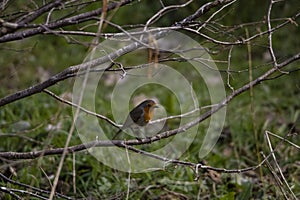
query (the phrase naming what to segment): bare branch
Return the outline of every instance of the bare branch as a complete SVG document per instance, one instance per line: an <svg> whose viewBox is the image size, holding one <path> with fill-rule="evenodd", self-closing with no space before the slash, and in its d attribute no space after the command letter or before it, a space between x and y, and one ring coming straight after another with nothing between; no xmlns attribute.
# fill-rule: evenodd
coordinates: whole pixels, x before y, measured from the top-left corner
<svg viewBox="0 0 300 200"><path fill-rule="evenodd" d="M13 102L20 99L30 96L34 94L42 92L45 89L61 81L71 77L75 76L78 71L93 67L103 63L112 61L120 56L139 48L142 45L136 42L124 47L108 55L85 63L77 65L72 66L57 74L53 76L49 79L41 83L39 83L31 87L17 92L13 94L7 96L0 99L0 107ZM178 27L178 25L182 26L188 23L189 21L194 19L202 15L213 7L227 3L231 1L227 0L221 1L217 0L216 1L206 4L199 9L192 15L186 18L180 22L175 25L174 27ZM71 18L66 22L70 23L85 17L87 16L90 17L95 15L100 14L102 9L98 9L97 11L91 11L90 13L86 14L79 15ZM51 29L56 28L56 26L52 27L49 25L42 28L41 27L37 28L37 32L42 32L47 31L44 29ZM168 30L164 31L160 31L160 29L157 29L158 33L154 36L159 38L168 32ZM111 3L107 9L110 10L120 5L115 3ZM30 34L24 33L19 39L31 36ZM0 42L11 41L2 38L8 36L6 35L0 38ZM121 5L125 5L131 1L123 1ZM141 42L144 43L149 39L145 38ZM56 23L64 23L60 21Z"/></svg>
<svg viewBox="0 0 300 200"><path fill-rule="evenodd" d="M137 145L146 144L161 140L163 138L167 138L177 134L185 132L188 129L203 121L208 118L213 114L228 104L233 98L255 86L264 81L271 75L277 71L277 69L273 67L264 74L259 77L251 82L238 89L233 91L232 94L227 97L216 106L209 111L205 112L205 113L195 120L182 126L177 129L172 130L164 132L150 138L146 138L139 140L131 140L125 141L119 140L109 141L111 140L103 141L94 141L84 144L74 146L66 148L67 153L75 152L80 151L93 147L103 147L112 146ZM13 152L0 152L0 157L12 159L31 159L39 157L45 155L50 155L61 154L65 148L58 148L56 149L52 149L25 153ZM300 53L299 53L282 62L278 64L278 68L282 68L286 66L292 62L300 59Z"/></svg>
<svg viewBox="0 0 300 200"><path fill-rule="evenodd" d="M282 171L277 161L277 159L274 153L274 150L272 146L271 141L270 141L268 132L266 130L265 135L267 142L269 148L271 153L271 157L272 157L276 167L279 172L280 176L284 183L287 188L288 188L289 192L293 198L294 199L296 200L297 198L295 194L294 194L285 177L284 176ZM281 184L278 186L280 187L284 186L282 185L284 184L280 181ZM284 194L285 197L287 195L284 190L282 190ZM279 177L278 180L280 180ZM289 199L288 197L287 199Z"/></svg>
<svg viewBox="0 0 300 200"><path fill-rule="evenodd" d="M106 121L113 126L120 129L121 125L119 125L114 122L105 116L92 112L78 105L76 105L76 104L66 100L58 96L52 92L48 90L45 89L43 92L44 92L52 97L53 97L59 101L68 105L72 106L76 108L78 108L82 111L93 116L96 116L98 118Z"/></svg>
<svg viewBox="0 0 300 200"><path fill-rule="evenodd" d="M268 9L267 18L268 32L269 48L269 49L271 56L272 59L274 64L274 67L277 67L277 61L276 57L274 53L272 41L272 36L273 32L270 30L272 30L271 21L271 13L273 2L273 0L270 0L269 8Z"/></svg>
<svg viewBox="0 0 300 200"><path fill-rule="evenodd" d="M11 179L5 176L1 173L0 174L0 179L1 179L6 182L9 183L11 183L13 185L17 185L17 186L25 188L44 195L45 194L50 194L50 192L49 191L34 187L33 186L18 182ZM55 195L55 196L65 199L73 199L71 198L56 192ZM13 190L5 188L7 189L5 190L7 191L11 191ZM0 187L0 188L4 188L2 187ZM12 191L14 192L15 192L17 191Z"/></svg>
<svg viewBox="0 0 300 200"><path fill-rule="evenodd" d="M286 137L284 137L284 138L280 136L269 131L265 131L267 132L265 133L273 136L281 140L282 141L286 142L287 143L300 150L300 146L286 139Z"/></svg>
<svg viewBox="0 0 300 200"><path fill-rule="evenodd" d="M286 19L286 21L274 27L269 30L263 31L257 34L253 35L248 38L244 39L240 39L235 41L221 41L213 38L207 35L192 28L188 27L184 27L183 29L199 35L208 40L216 44L223 45L227 45L225 46L232 45L238 45L245 44L250 41L267 34L269 34L269 32L273 32L291 23L300 16L300 12L293 17L288 19Z"/></svg>
<svg viewBox="0 0 300 200"><path fill-rule="evenodd" d="M25 30L19 32L7 34L0 37L0 43L16 40L18 40L22 39L46 32L48 28L48 30L59 28L66 26L80 23L88 20L92 17L100 15L102 12L102 8L99 8L99 9L92 11L76 15L76 16L71 17L54 22L47 24L42 25L36 28ZM112 10L118 7L126 5L132 2L134 0L124 0L119 3L114 2L109 4L107 7L107 11ZM22 28L26 25L18 24L18 27ZM50 8L53 8L53 4L52 7Z"/></svg>

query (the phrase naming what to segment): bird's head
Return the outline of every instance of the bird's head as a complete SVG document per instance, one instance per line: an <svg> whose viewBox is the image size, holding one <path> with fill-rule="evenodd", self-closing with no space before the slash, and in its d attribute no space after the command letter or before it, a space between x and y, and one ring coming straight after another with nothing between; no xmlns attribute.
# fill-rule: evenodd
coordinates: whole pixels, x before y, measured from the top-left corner
<svg viewBox="0 0 300 200"><path fill-rule="evenodd" d="M145 121L148 122L153 118L154 110L156 108L158 108L158 106L155 101L151 100L146 100L144 101L139 105L143 107L145 115L144 118L145 116Z"/></svg>

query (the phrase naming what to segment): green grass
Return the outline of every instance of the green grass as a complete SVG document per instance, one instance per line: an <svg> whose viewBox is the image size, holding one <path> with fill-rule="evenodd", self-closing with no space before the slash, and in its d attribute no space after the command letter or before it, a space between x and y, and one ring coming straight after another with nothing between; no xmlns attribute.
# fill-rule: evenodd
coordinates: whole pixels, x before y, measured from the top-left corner
<svg viewBox="0 0 300 200"><path fill-rule="evenodd" d="M220 174L221 183L216 183L209 178L207 172L201 175L199 181L194 181L195 175L190 168L170 165L164 170L139 174L131 174L130 185L130 199L158 198L167 195L172 195L168 191L179 193L193 199L200 193L202 197L207 196L211 199L226 199L273 198L281 196L275 184L268 171L264 168L262 178L257 171L252 172L251 176L247 174ZM23 152L47 148L63 147L72 121L72 114L70 108L56 101L45 94L37 94L30 97L6 106L1 109L1 133L6 134L12 133L23 134L16 127L16 123L27 122L29 127L25 126L27 131L25 135L42 143L41 145L16 137L1 137L6 139L0 141L1 151L18 151ZM298 82L296 73L273 81L263 83L254 89L254 98L255 124L259 135L258 146L265 154L269 153L263 133L267 130L282 136L288 133L293 123L296 129L299 129L299 108L297 104L299 97L299 91L296 86ZM258 163L256 152L254 136L254 129L250 109L250 97L248 92L235 99L229 104L227 109L226 128L227 132L215 146L213 150L205 159L208 164L215 167L222 167L232 169L252 166ZM78 197L92 196L96 198L109 198L118 195L125 197L127 189L128 173L116 171L102 164L89 154L83 152L76 154L76 184ZM50 189L48 181L41 169L50 177L56 172L60 156L47 156L13 166L18 176L12 178L27 184ZM277 154L280 165L288 171L287 178L288 182L299 186L299 182L293 178L300 172L294 164L299 158L297 150L284 143L279 145ZM67 155L60 178L60 184L64 185L62 192L71 195L73 191L72 184L72 155ZM194 162L202 161L197 156L200 141L196 139L184 155L179 159ZM153 92L153 87L143 88L144 95L150 93L161 97L161 105L173 105L171 97L160 95L161 91ZM99 100L102 111L109 110L110 102ZM49 125L55 126L60 124L60 129L50 131L45 128ZM71 144L77 144L81 142L75 133L72 138ZM65 88L59 89L62 84L58 84L53 90L64 92ZM298 138L288 138L296 143ZM274 139L273 146L280 141ZM199 134L206 129L201 127ZM294 192L299 193L296 186ZM173 106L166 109L173 110ZM110 131L109 126L105 131ZM261 177L263 182L259 183ZM31 131L35 127L39 127Z"/></svg>

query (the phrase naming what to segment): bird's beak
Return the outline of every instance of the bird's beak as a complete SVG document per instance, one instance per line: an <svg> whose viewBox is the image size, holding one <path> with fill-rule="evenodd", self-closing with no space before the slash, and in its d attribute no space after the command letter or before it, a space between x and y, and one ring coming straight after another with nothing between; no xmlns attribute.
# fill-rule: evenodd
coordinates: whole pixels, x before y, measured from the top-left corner
<svg viewBox="0 0 300 200"><path fill-rule="evenodd" d="M156 104L152 107L155 108L159 108L159 106L160 105Z"/></svg>

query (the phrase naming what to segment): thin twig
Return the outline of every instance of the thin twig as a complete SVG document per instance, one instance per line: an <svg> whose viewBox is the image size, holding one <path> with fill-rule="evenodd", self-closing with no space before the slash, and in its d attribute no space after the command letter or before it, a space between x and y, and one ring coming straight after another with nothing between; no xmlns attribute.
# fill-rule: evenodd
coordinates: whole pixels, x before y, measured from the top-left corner
<svg viewBox="0 0 300 200"><path fill-rule="evenodd" d="M265 164L266 163L267 168L274 178L276 183L280 189L280 190L285 198L286 200L290 199L287 196L286 192L284 190L282 181L280 179L277 174L276 174L274 169L268 160L264 159L266 160ZM265 158L267 157L261 152L262 156ZM270 155L272 155L271 153Z"/></svg>
<svg viewBox="0 0 300 200"><path fill-rule="evenodd" d="M164 7L151 17L146 23L144 27L144 31L146 31L149 25L150 25L160 18L165 13L171 10L180 8L184 7L188 5L192 2L193 2L193 0L189 0L189 1L183 4L176 5L172 5L165 7Z"/></svg>
<svg viewBox="0 0 300 200"><path fill-rule="evenodd" d="M282 141L286 142L287 143L300 150L300 146L286 139L286 137L282 137L269 131L266 131L266 133L275 137L281 140Z"/></svg>
<svg viewBox="0 0 300 200"><path fill-rule="evenodd" d="M35 192L43 194L50 194L50 192L49 191L34 187L33 186L18 182L11 179L5 176L1 173L0 174L0 179L4 180L4 181L20 187L23 187L29 190L35 191ZM55 196L66 199L73 199L70 197L68 197L64 195L60 194L56 192L55 195Z"/></svg>
<svg viewBox="0 0 300 200"><path fill-rule="evenodd" d="M231 85L230 82L231 73L230 71L231 65L231 58L233 47L233 45L232 45L229 50L228 57L227 72L227 85L232 91L233 93L234 89Z"/></svg>
<svg viewBox="0 0 300 200"><path fill-rule="evenodd" d="M273 32L291 23L297 19L300 15L300 12L298 12L295 16L291 18L293 20L287 20L284 22L276 26L269 30L263 31L257 34L253 35L248 38L244 39L239 39L235 41L221 41L209 36L208 35L201 32L196 32L198 31L194 29L189 27L183 27L183 29L199 35L208 40L216 44L223 45L227 45L225 46L232 45L238 45L245 44L249 41L253 40L269 33L270 31Z"/></svg>
<svg viewBox="0 0 300 200"><path fill-rule="evenodd" d="M128 149L126 145L125 147L126 155L128 164L128 168L129 166L128 171L127 186L126 196L126 200L130 199L129 198L130 191L131 175L132 166L131 165L131 161L129 155Z"/></svg>
<svg viewBox="0 0 300 200"><path fill-rule="evenodd" d="M284 176L282 171L277 161L277 159L272 146L271 142L269 138L268 132L265 132L265 135L267 142L269 148L274 162L277 169L278 170L281 177L285 185L288 189L290 193L293 198L294 199L296 200L297 198L296 196L290 187L285 177Z"/></svg>
<svg viewBox="0 0 300 200"><path fill-rule="evenodd" d="M62 98L50 91L46 89L44 89L43 92L47 94L61 102L71 106L75 108L77 108L84 112L88 114L96 117L100 119L104 120L113 126L120 129L121 125L119 125L114 122L105 116L101 115L97 113L95 113L84 108L72 102L66 100Z"/></svg>
<svg viewBox="0 0 300 200"><path fill-rule="evenodd" d="M272 60L274 64L274 67L278 68L277 67L277 60L273 49L272 34L273 34L271 23L271 12L273 4L273 0L270 0L270 3L268 9L267 18L268 34L269 50Z"/></svg>
<svg viewBox="0 0 300 200"><path fill-rule="evenodd" d="M72 172L73 178L73 193L76 198L77 193L76 184L76 156L75 152L72 153L73 157L72 160L73 164L72 168L73 168Z"/></svg>

